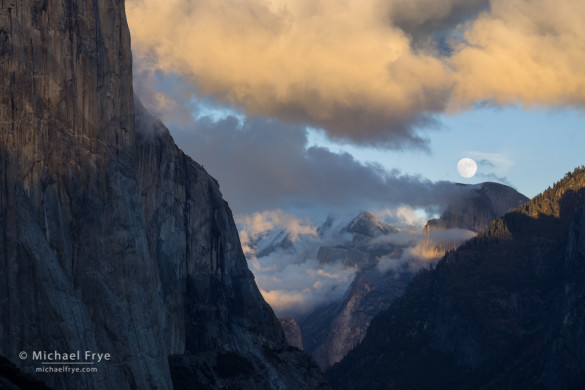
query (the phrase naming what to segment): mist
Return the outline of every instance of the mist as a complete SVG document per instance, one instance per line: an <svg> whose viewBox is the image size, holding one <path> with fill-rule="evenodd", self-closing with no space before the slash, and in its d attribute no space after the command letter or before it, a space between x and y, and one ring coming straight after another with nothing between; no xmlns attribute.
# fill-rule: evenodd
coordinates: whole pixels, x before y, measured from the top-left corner
<svg viewBox="0 0 585 390"><path fill-rule="evenodd" d="M250 268L255 274L257 283L265 299L280 317L288 316L301 319L319 307L341 300L359 270L373 267L390 278L406 273L414 274L424 268L432 267L449 249L453 249L465 241L475 236L475 232L463 229L431 230L428 235L421 234L422 226L408 228L379 235L363 243L368 250L379 254L374 258L356 258L349 262L343 257L320 260L319 255L320 248L351 248L353 235L344 231L344 227L355 217L337 216L331 219L332 226L325 234L321 227L324 221L314 222L277 210L238 218L237 222L243 248ZM384 218L389 213L382 213L377 217Z"/></svg>

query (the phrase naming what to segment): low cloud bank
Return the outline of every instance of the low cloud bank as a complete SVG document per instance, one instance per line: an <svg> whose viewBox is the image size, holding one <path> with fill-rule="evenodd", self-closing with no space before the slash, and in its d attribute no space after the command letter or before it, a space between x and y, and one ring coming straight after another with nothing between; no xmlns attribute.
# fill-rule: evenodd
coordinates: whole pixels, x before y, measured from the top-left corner
<svg viewBox="0 0 585 390"><path fill-rule="evenodd" d="M343 217L332 220L327 234L323 234L325 224L320 227L279 210L237 218L240 236L250 268L255 274L257 283L264 297L279 316L304 317L318 307L341 299L360 268L375 266L379 272L384 273L392 271L396 274L407 272L414 273L422 268L431 266L439 260L447 250L452 249L471 237L476 236L474 232L462 229L434 230L428 236L421 233L422 225L416 231L411 226L407 229L379 235L361 243L359 248L352 245L353 236L344 229L352 218ZM333 248L333 253L338 252L340 257L320 258L319 253L322 247ZM347 262L346 255L357 257Z"/></svg>

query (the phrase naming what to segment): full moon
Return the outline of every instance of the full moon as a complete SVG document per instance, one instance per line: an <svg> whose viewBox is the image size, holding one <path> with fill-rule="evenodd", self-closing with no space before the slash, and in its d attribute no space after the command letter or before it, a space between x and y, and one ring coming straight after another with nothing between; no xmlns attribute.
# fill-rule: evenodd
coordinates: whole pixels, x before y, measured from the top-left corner
<svg viewBox="0 0 585 390"><path fill-rule="evenodd" d="M476 174L477 170L477 165L476 163L473 159L469 158L464 158L459 161L457 165L457 169L460 175L465 178L470 178L474 176Z"/></svg>

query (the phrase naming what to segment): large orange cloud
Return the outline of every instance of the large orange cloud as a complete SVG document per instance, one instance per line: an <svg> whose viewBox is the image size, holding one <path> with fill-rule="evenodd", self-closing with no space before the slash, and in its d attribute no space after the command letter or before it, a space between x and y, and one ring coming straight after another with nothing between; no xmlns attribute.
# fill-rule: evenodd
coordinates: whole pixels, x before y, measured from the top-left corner
<svg viewBox="0 0 585 390"><path fill-rule="evenodd" d="M480 14L465 33L465 42L456 46L456 52L449 60L454 67L457 79L456 87L452 99L454 105L469 104L476 101L488 100L501 105L511 104L559 106L567 105L581 107L585 105L585 28L583 21L585 3L581 0L491 0L491 11Z"/></svg>
<svg viewBox="0 0 585 390"><path fill-rule="evenodd" d="M513 104L538 105L582 105L585 101L585 28L581 19L585 12L585 3L581 0L451 0L436 2L425 0L390 0L384 1L332 0L127 0L127 11L132 33L134 50L141 56L151 56L156 67L165 71L178 73L195 84L200 94L240 108L250 115L268 116L324 128L330 135L364 143L385 142L391 146L421 144L415 128L426 123L434 113L464 109L479 101L487 101L501 105Z"/></svg>

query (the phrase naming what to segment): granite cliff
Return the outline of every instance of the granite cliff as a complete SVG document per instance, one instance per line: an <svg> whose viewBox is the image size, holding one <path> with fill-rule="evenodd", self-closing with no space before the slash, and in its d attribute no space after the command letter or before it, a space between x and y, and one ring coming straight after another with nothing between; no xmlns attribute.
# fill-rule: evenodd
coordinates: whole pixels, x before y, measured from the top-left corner
<svg viewBox="0 0 585 390"><path fill-rule="evenodd" d="M489 227L492 221L529 200L527 197L508 186L497 183L489 182L486 182L474 185L470 185L458 184L458 185L470 189L460 196L451 200L439 219L433 219L429 220L424 228L424 232L427 236L433 230L456 228L466 229L477 232Z"/></svg>
<svg viewBox="0 0 585 390"><path fill-rule="evenodd" d="M165 127L148 115L133 95L130 41L122 0L53 1L43 0L0 0L0 271L0 353L30 374L41 364L29 357L35 351L88 351L111 354L111 361L97 364L98 373L36 375L50 386L61 389L127 389L216 388L254 383L257 388L314 388L327 387L316 366L300 351L288 348L280 324L260 294L247 267L229 207L222 198L217 181L177 148ZM18 359L21 351L28 352L29 359Z"/></svg>
<svg viewBox="0 0 585 390"><path fill-rule="evenodd" d="M300 328L298 324L294 318L287 317L280 319L281 324L285 333L286 339L289 345L293 346L303 351L303 342Z"/></svg>
<svg viewBox="0 0 585 390"><path fill-rule="evenodd" d="M151 257L158 267L165 310L163 325L174 389L256 388L263 389L328 388L326 383L314 362L300 350L289 346L280 323L261 295L248 268L229 207L222 198L217 181L199 165L177 148L164 125L148 114L138 100L136 106L136 172Z"/></svg>

